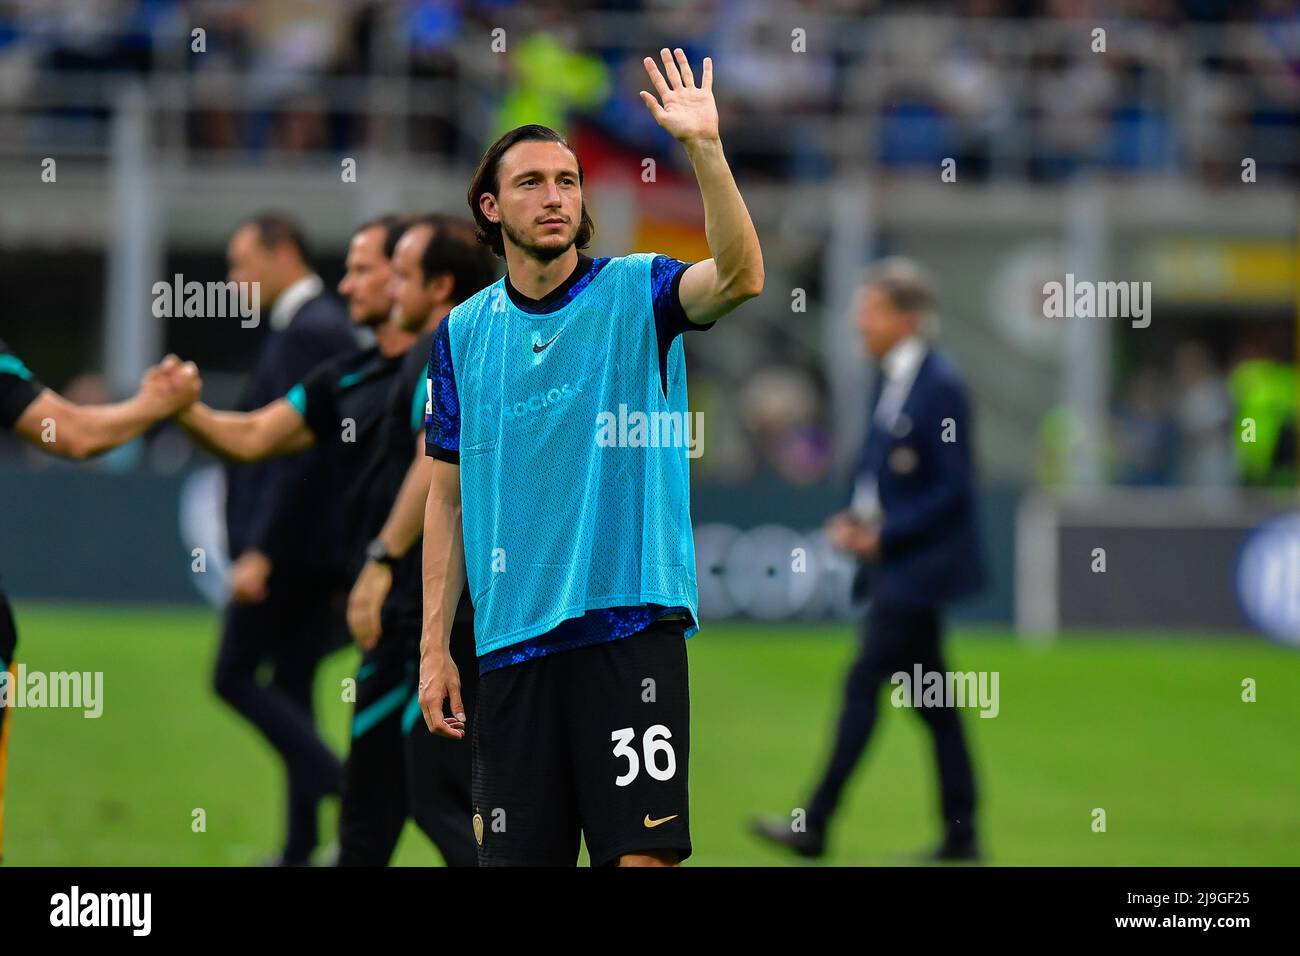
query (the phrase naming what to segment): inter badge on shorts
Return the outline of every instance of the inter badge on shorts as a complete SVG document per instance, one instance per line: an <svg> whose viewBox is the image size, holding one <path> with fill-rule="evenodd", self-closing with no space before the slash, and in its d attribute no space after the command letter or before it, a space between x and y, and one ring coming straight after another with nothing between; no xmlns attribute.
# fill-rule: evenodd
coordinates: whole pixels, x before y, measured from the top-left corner
<svg viewBox="0 0 1300 956"><path fill-rule="evenodd" d="M484 825L484 820L480 813L476 811L472 821L473 829L476 841L479 846L483 845Z"/></svg>

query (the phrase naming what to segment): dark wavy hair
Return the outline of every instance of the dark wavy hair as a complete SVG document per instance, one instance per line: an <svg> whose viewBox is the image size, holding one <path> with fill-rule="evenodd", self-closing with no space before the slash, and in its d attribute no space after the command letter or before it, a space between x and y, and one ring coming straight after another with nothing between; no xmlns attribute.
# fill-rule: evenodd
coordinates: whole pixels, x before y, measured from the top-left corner
<svg viewBox="0 0 1300 956"><path fill-rule="evenodd" d="M483 156L469 186L467 200L475 221L477 241L487 246L499 257L504 257L504 243L500 223L493 223L483 214L478 199L485 193L498 194L500 186L499 175L499 164L502 157L511 147L521 142L534 141L558 143L570 151L577 165L579 184L582 185L584 175L581 162L573 148L562 134L548 127L530 123L507 132L489 147ZM577 249L585 249L591 241L595 227L587 209L584 197L581 209L581 219L575 242Z"/></svg>

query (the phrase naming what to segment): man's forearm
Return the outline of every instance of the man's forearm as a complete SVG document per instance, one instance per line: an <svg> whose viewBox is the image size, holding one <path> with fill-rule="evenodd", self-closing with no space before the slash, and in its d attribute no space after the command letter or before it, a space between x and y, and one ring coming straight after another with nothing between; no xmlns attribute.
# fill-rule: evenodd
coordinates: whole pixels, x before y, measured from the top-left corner
<svg viewBox="0 0 1300 956"><path fill-rule="evenodd" d="M276 407L281 403L274 403L257 411L247 413L218 411L196 402L178 417L178 422L197 443L216 455L244 463L260 461L270 457L300 451L314 444L314 435L286 402L287 410Z"/></svg>
<svg viewBox="0 0 1300 956"><path fill-rule="evenodd" d="M688 141L684 147L695 171L704 207L706 239L716 266L719 285L723 288L740 292L761 289L763 282L763 261L757 233L725 157L719 139Z"/></svg>
<svg viewBox="0 0 1300 956"><path fill-rule="evenodd" d="M87 441L90 448L89 454L96 455L116 448L138 437L158 421L157 413L141 399L135 398L118 403L104 406L89 406L82 409L87 428Z"/></svg>
<svg viewBox="0 0 1300 956"><path fill-rule="evenodd" d="M243 413L220 412L200 403L196 403L178 417L178 421L189 435L202 447L218 456L242 462L256 461L263 457L255 453L254 426L248 415Z"/></svg>
<svg viewBox="0 0 1300 956"><path fill-rule="evenodd" d="M429 494L433 460L425 455L421 449L419 458L411 463L386 521L379 535L389 554L395 557L403 557L418 539L423 531L426 506Z"/></svg>
<svg viewBox="0 0 1300 956"><path fill-rule="evenodd" d="M451 628L466 579L460 504L449 500L438 493L436 487L430 487L425 511L423 557L424 626L421 641L421 655L433 651L449 653Z"/></svg>
<svg viewBox="0 0 1300 956"><path fill-rule="evenodd" d="M48 452L74 459L90 458L118 447L136 438L159 420L158 412L139 396L111 405L82 406L71 403L51 391L47 391L32 403L14 428L25 438Z"/></svg>

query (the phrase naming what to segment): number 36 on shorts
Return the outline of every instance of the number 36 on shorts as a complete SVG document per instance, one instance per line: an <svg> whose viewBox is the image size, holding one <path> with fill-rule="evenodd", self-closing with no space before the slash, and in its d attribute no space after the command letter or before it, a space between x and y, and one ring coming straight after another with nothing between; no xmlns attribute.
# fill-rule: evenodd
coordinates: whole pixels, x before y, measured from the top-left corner
<svg viewBox="0 0 1300 956"><path fill-rule="evenodd" d="M643 764L647 773L655 780L664 781L671 779L676 771L676 754L668 741L672 734L664 724L654 724L647 729L641 738L641 754L631 745L636 736L635 728L629 727L613 731L610 739L614 742L613 755L618 758L626 758L629 764L627 771L616 777L615 782L618 787L628 786L636 779Z"/></svg>

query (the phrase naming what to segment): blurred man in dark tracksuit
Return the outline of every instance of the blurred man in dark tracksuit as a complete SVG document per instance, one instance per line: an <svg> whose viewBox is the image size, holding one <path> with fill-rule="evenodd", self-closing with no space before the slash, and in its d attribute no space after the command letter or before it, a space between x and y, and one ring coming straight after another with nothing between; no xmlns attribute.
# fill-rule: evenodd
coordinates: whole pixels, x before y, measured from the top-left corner
<svg viewBox="0 0 1300 956"><path fill-rule="evenodd" d="M859 559L853 596L872 599L863 626L860 651L848 677L834 748L800 827L790 819L760 819L753 822L756 834L811 858L823 854L829 825L845 784L868 742L875 724L879 691L897 672L947 673L941 649L944 605L979 590L984 578L976 528L972 417L966 389L954 365L927 342L922 329L935 304L933 290L923 271L911 261L893 258L875 264L859 299L857 322L868 353L879 363L867 436L856 467L850 508L833 516L825 527L831 544ZM944 838L927 860L976 860L975 783L958 711L947 705L915 708L932 735L939 772Z"/></svg>
<svg viewBox="0 0 1300 956"><path fill-rule="evenodd" d="M230 594L213 682L219 695L255 726L277 750L287 766L288 822L285 844L272 865L306 865L317 845L317 807L322 797L340 793L343 764L315 731L311 692L318 663L329 650L345 641L346 580L344 576L331 454L327 445L281 460L227 467L226 519L231 559ZM229 280L260 283L261 321L269 324L250 379L238 405L240 411L255 410L281 397L322 362L358 345L345 308L326 291L311 267L301 228L289 216L268 212L239 225L228 244ZM272 665L269 683L258 680L258 671L265 662Z"/></svg>

